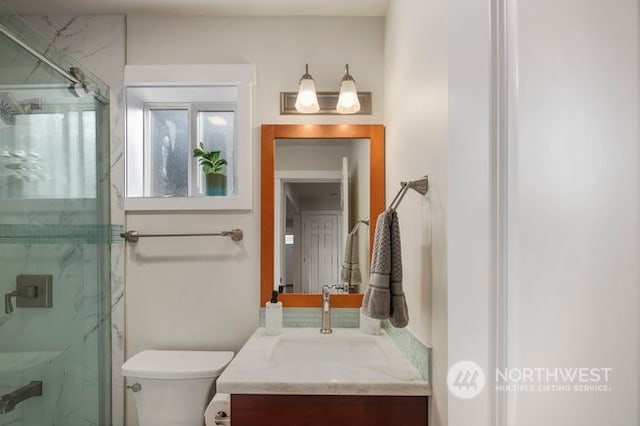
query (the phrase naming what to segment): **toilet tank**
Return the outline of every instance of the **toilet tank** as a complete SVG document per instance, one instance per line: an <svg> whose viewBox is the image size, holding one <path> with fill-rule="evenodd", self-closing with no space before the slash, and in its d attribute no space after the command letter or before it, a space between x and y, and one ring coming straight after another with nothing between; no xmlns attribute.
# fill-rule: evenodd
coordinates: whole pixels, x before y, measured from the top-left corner
<svg viewBox="0 0 640 426"><path fill-rule="evenodd" d="M233 357L233 352L221 351L183 351L145 350L133 356L122 365L122 373L126 378L127 385L134 393L139 422L139 426L202 426L204 411L213 393L213 386L216 379Z"/></svg>

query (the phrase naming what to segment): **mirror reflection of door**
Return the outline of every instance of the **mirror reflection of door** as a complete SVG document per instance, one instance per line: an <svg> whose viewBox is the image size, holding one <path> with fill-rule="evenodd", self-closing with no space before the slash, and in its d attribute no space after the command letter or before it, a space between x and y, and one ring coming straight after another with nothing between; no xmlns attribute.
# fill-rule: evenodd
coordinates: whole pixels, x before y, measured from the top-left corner
<svg viewBox="0 0 640 426"><path fill-rule="evenodd" d="M277 289L285 293L321 293L323 285L341 286L340 271L344 255L346 236L358 221L369 218L369 141L365 139L331 140L297 140L277 139L275 149L275 195L274 218L275 222L274 261L274 280ZM359 233L358 249L363 283L368 281L368 230ZM358 290L358 286L346 286L346 288Z"/></svg>
<svg viewBox="0 0 640 426"><path fill-rule="evenodd" d="M304 212L302 218L302 268L302 293L318 293L322 291L323 285L331 285L338 282L339 259L341 234L337 228L342 215L340 211L334 212Z"/></svg>
<svg viewBox="0 0 640 426"><path fill-rule="evenodd" d="M339 270L342 252L342 243L344 239L341 220L343 215L340 182L320 181L291 182L284 179L283 189L285 208L285 232L283 280L286 292L299 292L306 293L321 292L323 285L335 285L339 279Z"/></svg>

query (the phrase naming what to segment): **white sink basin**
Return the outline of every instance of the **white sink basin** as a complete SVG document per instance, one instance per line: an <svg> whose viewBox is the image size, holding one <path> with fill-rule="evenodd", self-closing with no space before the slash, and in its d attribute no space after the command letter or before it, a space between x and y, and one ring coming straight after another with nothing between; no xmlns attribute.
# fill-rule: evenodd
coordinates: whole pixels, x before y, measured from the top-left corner
<svg viewBox="0 0 640 426"><path fill-rule="evenodd" d="M253 334L217 380L217 392L239 394L327 395L385 395L389 396L416 395L430 395L430 386L395 344L386 332L378 336L366 335L354 328L334 328L332 334L321 335L318 328L283 328L281 336L268 336L262 327Z"/></svg>
<svg viewBox="0 0 640 426"><path fill-rule="evenodd" d="M286 365L303 364L308 366L320 364L335 364L365 366L384 365L390 362L375 338L369 338L365 336L349 337L318 334L318 337L286 336L281 337L276 344L270 358L270 363L278 365Z"/></svg>

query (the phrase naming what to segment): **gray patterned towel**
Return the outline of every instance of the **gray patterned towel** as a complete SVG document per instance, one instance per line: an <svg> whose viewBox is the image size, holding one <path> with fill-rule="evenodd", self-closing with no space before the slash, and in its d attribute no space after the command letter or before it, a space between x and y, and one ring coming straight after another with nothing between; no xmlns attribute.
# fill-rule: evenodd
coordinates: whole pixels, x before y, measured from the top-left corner
<svg viewBox="0 0 640 426"><path fill-rule="evenodd" d="M361 284L362 280L359 265L358 253L359 243L357 231L357 226L351 233L347 234L345 246L344 258L341 270L341 281L349 285L349 286Z"/></svg>
<svg viewBox="0 0 640 426"><path fill-rule="evenodd" d="M387 210L378 217L376 226L369 284L363 299L363 314L369 317L382 320L389 318L392 325L396 327L405 327L409 321L407 304L402 287L402 269L400 231L396 211Z"/></svg>

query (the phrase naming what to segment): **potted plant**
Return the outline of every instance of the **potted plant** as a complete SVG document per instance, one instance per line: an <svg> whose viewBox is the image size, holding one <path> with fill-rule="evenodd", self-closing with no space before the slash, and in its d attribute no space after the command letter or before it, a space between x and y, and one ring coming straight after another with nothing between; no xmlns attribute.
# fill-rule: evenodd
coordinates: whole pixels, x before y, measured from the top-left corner
<svg viewBox="0 0 640 426"><path fill-rule="evenodd" d="M220 158L220 151L208 151L202 141L197 148L193 150L193 158L199 158L199 162L205 174L205 195L210 196L223 196L227 194L227 177L224 173L224 167L228 164L226 160Z"/></svg>

